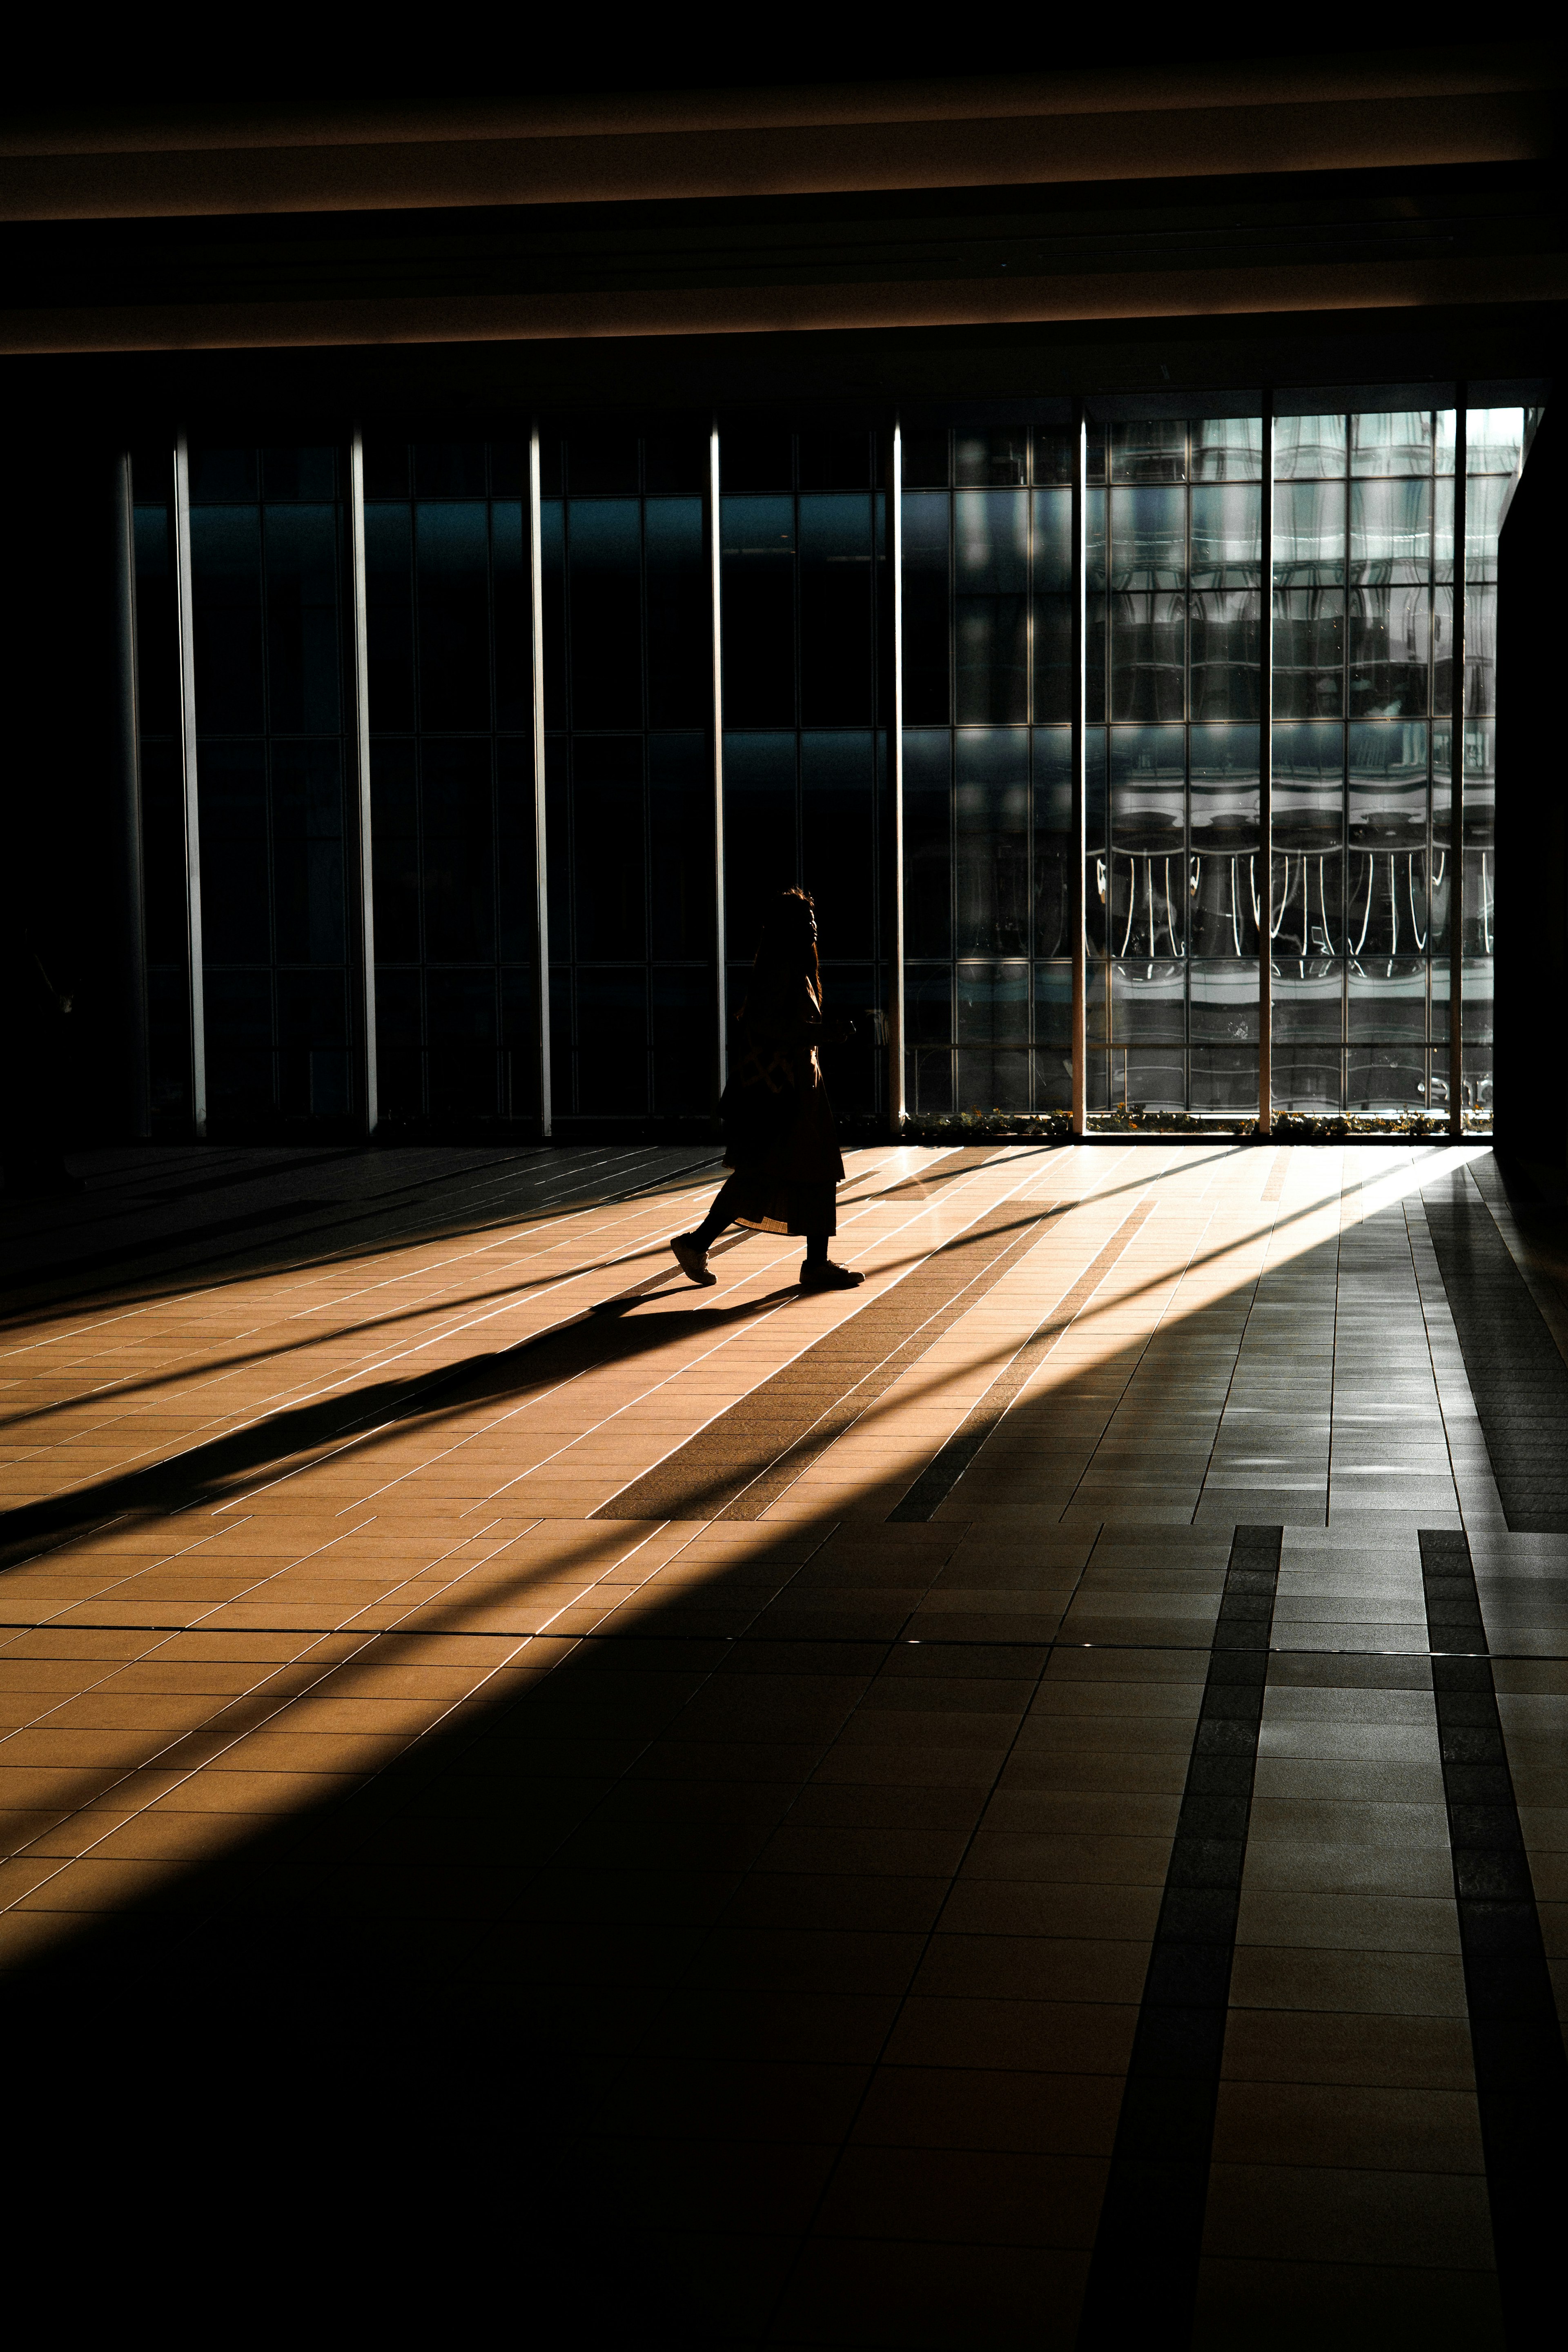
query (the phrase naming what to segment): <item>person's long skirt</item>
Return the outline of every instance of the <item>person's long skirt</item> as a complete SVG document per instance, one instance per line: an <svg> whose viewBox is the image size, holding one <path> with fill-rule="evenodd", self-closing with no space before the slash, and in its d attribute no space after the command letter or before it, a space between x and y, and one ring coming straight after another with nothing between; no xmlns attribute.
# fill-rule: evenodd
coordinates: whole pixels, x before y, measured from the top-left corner
<svg viewBox="0 0 1568 2352"><path fill-rule="evenodd" d="M808 1092L791 1123L772 1149L748 1150L738 1142L726 1153L726 1163L734 1170L714 1204L731 1221L762 1232L816 1238L837 1233L836 1189L845 1173L831 1102L821 1081Z"/></svg>

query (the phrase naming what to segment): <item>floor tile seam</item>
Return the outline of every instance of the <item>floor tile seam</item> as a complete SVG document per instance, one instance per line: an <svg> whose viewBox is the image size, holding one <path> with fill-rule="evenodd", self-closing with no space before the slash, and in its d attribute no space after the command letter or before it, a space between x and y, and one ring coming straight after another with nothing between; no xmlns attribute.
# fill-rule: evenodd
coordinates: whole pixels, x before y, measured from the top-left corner
<svg viewBox="0 0 1568 2352"><path fill-rule="evenodd" d="M391 1625L356 1627L339 1619L326 1625L248 1625L241 1629L215 1628L205 1622L7 1621L0 1630L24 1636L37 1633L154 1634L174 1639L192 1634L210 1639L275 1638L437 1640L502 1640L518 1646L546 1639L568 1639L574 1643L604 1640L637 1642L668 1637L678 1647L698 1638L684 1629L666 1637L604 1626L565 1637L468 1624L446 1627L412 1623L418 1611L410 1611ZM1037 1634L959 1636L926 1633L921 1638L924 1647L956 1651L1047 1650L1073 1654L1088 1651L1111 1658L1152 1657L1194 1659L1207 1657L1208 1644L1194 1642L1107 1641ZM1324 1648L1270 1643L1269 1657L1321 1660L1337 1657L1399 1662L1483 1654L1498 1664L1568 1666L1568 1648L1556 1652L1492 1649L1484 1654L1413 1649ZM803 1635L788 1630L775 1636L749 1633L742 1638L750 1644L764 1646L773 1641L793 1651L804 1643L882 1645L898 1636L853 1633ZM118 1657L109 1662L116 1671L129 1661ZM1346 1799L1346 1804L1384 1801Z"/></svg>
<svg viewBox="0 0 1568 2352"><path fill-rule="evenodd" d="M271 1282L325 1267L338 1267L344 1262L341 1251L329 1251L262 1270L254 1268L203 1284L199 1287L148 1301L138 1301L111 1313L96 1317L87 1328L99 1328L107 1324L132 1318L143 1312L171 1312L203 1302L216 1291L238 1287L252 1281ZM611 1205L618 1199L632 1199L657 1188L668 1180L661 1175L609 1198ZM582 1202L543 1222L562 1222L600 1204ZM0 1348L0 1361L17 1352L28 1352ZM233 1257L233 1252L222 1254L213 1262L221 1265L225 1255ZM392 1244L384 1241L373 1246L383 1251ZM441 1222L440 1216L423 1220L426 1224ZM688 1165L710 1165L707 1160Z"/></svg>
<svg viewBox="0 0 1568 2352"><path fill-rule="evenodd" d="M321 1402L351 1387L353 1383L361 1382L370 1374L385 1370L392 1364L404 1360L408 1354L416 1353L434 1341L426 1339L411 1349L403 1350L374 1364L359 1364L341 1380L296 1399L289 1409L297 1411L310 1403ZM195 1444L187 1444L173 1454L164 1454L142 1465L145 1470L153 1470L167 1465L172 1467L185 1454L200 1451L203 1444L224 1442L221 1438L208 1436ZM243 1435L247 1430L259 1427L273 1415L265 1411L258 1414L255 1413L223 1433L225 1438ZM557 1331L574 1328L584 1318L574 1317L547 1328L522 1343L525 1348L537 1343L540 1339L552 1336ZM441 1368L429 1376L433 1382L443 1384L452 1376L449 1368ZM273 1476L248 1492L262 1492L284 1481ZM327 1454L321 1458L329 1459L347 1449L343 1443L329 1444ZM359 1435L374 1434L374 1428L370 1432L349 1436L348 1444L358 1442ZM121 1475L137 1475L142 1473L132 1470ZM572 1277L564 1277L563 1283L553 1287L563 1287ZM478 1320L491 1319L486 1317L472 1319Z"/></svg>
<svg viewBox="0 0 1568 2352"><path fill-rule="evenodd" d="M239 1287L246 1284L271 1285L306 1270L302 1265L269 1269L265 1275L252 1273L242 1276L235 1285L207 1285L198 1289L151 1300L140 1300L109 1321L155 1314L178 1315L183 1311L198 1310L209 1301L216 1288ZM104 1318L96 1318L89 1321L78 1321L72 1328L37 1344L51 1345L58 1339L79 1339L104 1327ZM585 1213L582 1206L562 1212L545 1221L549 1224L563 1223ZM313 1269L335 1269L342 1261L331 1255L324 1260L309 1262ZM618 1197L623 1200L636 1199L652 1187L643 1184ZM429 1273L427 1265L414 1270L418 1276ZM341 1303L342 1294L339 1291L333 1297ZM616 1206L614 1200L601 1205Z"/></svg>
<svg viewBox="0 0 1568 2352"><path fill-rule="evenodd" d="M936 1471L945 1451L962 1446L969 1423L984 1414L990 1401L1001 1391L1000 1401L986 1427L970 1450L970 1456L933 1497L932 1509L952 1491L995 1429L1001 1428L1008 1410L1065 1338L1125 1252L1133 1235L1153 1212L1155 1202L1146 1194L1129 1205L1121 1223L1047 1311L1047 1317L1026 1335L1013 1357L1005 1363L914 1484L917 1489ZM889 1514L889 1524L899 1522L899 1512ZM1116 1234L1126 1234L1119 1250ZM1103 1263L1098 1281L1094 1270Z"/></svg>
<svg viewBox="0 0 1568 2352"><path fill-rule="evenodd" d="M187 1731L166 1742L142 1759L141 1763L125 1770L100 1790L91 1803L74 1806L68 1809L65 1819L74 1820L82 1813L100 1809L105 1797L111 1795L115 1788L124 1786L142 1773L157 1770L157 1756L170 1752L194 1735ZM160 1791L160 1798L172 1793L173 1789L186 1786L216 1764L216 1758L209 1758L179 1775L171 1785L171 1789ZM119 1824L117 1821L98 1840L78 1855L61 1858L61 1869L68 1868L73 1861L88 1858L96 1845L103 1843ZM323 1667L317 1680L321 1681L360 1653L356 1650L347 1653L347 1658L334 1656ZM230 1753L258 1727L249 1727L246 1731L238 1733L218 1751L220 1755ZM279 1717L303 1694L292 1693L274 1713ZM280 1663L275 1671L281 1674L299 1663L298 1659ZM16 1904L0 1904L0 1916L16 1908ZM49 1874L40 1885L47 1885L60 1874L59 1870ZM147 1811L149 1801L133 1809L138 1813ZM333 1633L322 1633L319 1640L330 1640L335 1638ZM28 1890L29 1894L37 1892L37 1887ZM362 1642L360 1650L368 1645Z"/></svg>
<svg viewBox="0 0 1568 2352"><path fill-rule="evenodd" d="M270 1588L277 1588L278 1571L274 1570L264 1576L253 1579L222 1601L209 1604L206 1613L215 1613L219 1611L244 1604L249 1596ZM90 1596L95 1603L111 1603L111 1595L136 1582L139 1579L134 1575L116 1580L110 1586ZM39 1630L46 1630L49 1623L60 1618L64 1612L57 1611L49 1618L39 1621ZM0 1769L4 1769L4 1752L6 1735L0 1735ZM380 1597L377 1602L370 1605L386 1606L391 1597L390 1593ZM395 1580L393 1586L394 1592L413 1579ZM202 1621L198 1618L186 1626L189 1631L198 1631ZM438 1557L448 1558L453 1550L464 1548L462 1543L458 1543ZM304 1563L300 1562L291 1563L289 1571ZM305 1559L318 1557L319 1553L306 1554ZM504 1549L504 1542L497 1545L495 1549Z"/></svg>
<svg viewBox="0 0 1568 2352"><path fill-rule="evenodd" d="M935 1260L956 1244L960 1246L971 1239L980 1243L990 1237L984 1226L984 1218L1006 1207L1010 1200L1016 1197L1016 1187L1014 1194L1005 1194L972 1225L913 1263L901 1279L890 1283L863 1307L847 1314L831 1332L805 1342L771 1378L775 1380L801 1366L811 1351L826 1339L833 1339L858 1319L858 1314L871 1312L884 1301L892 1298L906 1282L918 1276ZM737 1406L726 1406L710 1417L692 1437L666 1451L641 1478L653 1478L662 1465L673 1464L687 1445L706 1433L711 1432ZM914 1345L921 1330L945 1313L950 1301L944 1300L909 1329L901 1331L889 1354ZM973 1282L981 1279L997 1256L1006 1256L1017 1249L1016 1240L1012 1244L1003 1244L963 1286L956 1295L961 1297ZM751 1388L743 1402L750 1406L767 1389L769 1382L765 1381ZM614 1491L601 1508L609 1516L608 1507L629 1490L626 1484ZM639 1479L629 1482L632 1487L643 1482ZM1031 1220L1026 1226L1026 1233L1036 1221ZM878 1365L866 1378L873 1377Z"/></svg>
<svg viewBox="0 0 1568 2352"><path fill-rule="evenodd" d="M336 1345L363 1328L363 1325L347 1324L337 1329L312 1336L309 1340L296 1343L299 1347L328 1347ZM434 1302L405 1311L416 1315L424 1314L439 1315L444 1311L440 1302ZM619 1263L627 1263L629 1259L606 1261L606 1265L577 1269L580 1275L585 1276L596 1272L606 1271L608 1266ZM281 1321L285 1328L289 1322L298 1320L302 1316L318 1312L318 1308L313 1307L298 1310L294 1315L282 1318ZM118 1392L113 1383L110 1383L102 1390L96 1389L89 1391L89 1394L106 1394L112 1395ZM204 1369L199 1363L193 1366L191 1377L199 1378ZM254 1360L275 1360L275 1356L270 1357L264 1351L260 1351ZM562 1245L557 1243L552 1244L550 1250L537 1253L539 1256L552 1254ZM216 1368L213 1377L222 1377L227 1367ZM342 1302L335 1297L331 1303L335 1307L340 1306ZM279 1395L288 1394L287 1390L274 1392ZM125 1379L132 1377L126 1374Z"/></svg>
<svg viewBox="0 0 1568 2352"><path fill-rule="evenodd" d="M342 1441L329 1445L327 1451L316 1460L279 1475L272 1475L230 1500L252 1499L289 1482L295 1475L307 1475L341 1455L374 1438L383 1427L395 1425L391 1423L377 1423L366 1431L352 1432ZM524 1399L499 1413L489 1429L503 1427L506 1422L569 1387L584 1375L582 1368L554 1381L550 1381L533 1395ZM518 1352L528 1352L553 1337L586 1327L590 1307L554 1325L547 1326L521 1344ZM707 1360L722 1348L732 1335L726 1334L676 1369L675 1372L637 1391L635 1402L642 1402L697 1362ZM449 1367L430 1375L432 1387L439 1387L455 1376ZM616 1417L611 1412L598 1427ZM585 1367L590 1375L600 1367ZM770 1320L772 1316L758 1318L758 1321ZM781 1312L784 1301L772 1312ZM616 1407L616 1412L625 1409L624 1405Z"/></svg>
<svg viewBox="0 0 1568 2352"><path fill-rule="evenodd" d="M931 1924L921 1940L921 1948L902 1992L896 1999L893 2011L850 2116L811 2211L798 2235L795 2251L779 2285L762 2333L763 2342L771 2336L808 2246L824 2241L817 2229L876 2080L888 2063L888 2053L912 1996L912 1991L980 1831L987 1809L1005 1770L1029 1712L1026 1704L1009 1743L1000 1758L989 1789L968 1830ZM1034 1679L1034 1693L1037 1696L1050 1664L1051 1651L1047 1649Z"/></svg>
<svg viewBox="0 0 1568 2352"><path fill-rule="evenodd" d="M1263 1238L1266 1244L1262 1264L1251 1280L1251 1295L1231 1360L1224 1400L1220 1404L1215 1422L1215 1436L1207 1451L1204 1474L1200 1480L1194 1509L1201 1506L1224 1428L1226 1409L1235 1391L1237 1370L1246 1345L1247 1332L1257 1305L1258 1289L1266 1273L1268 1253L1275 1229L1272 1222ZM1207 1222L1194 1237L1193 1246L1178 1277L1168 1312L1180 1294L1181 1284L1193 1264L1198 1246L1212 1228ZM1164 1312L1152 1325L1144 1349L1140 1351L1140 1369L1149 1346L1164 1323ZM1098 1446L1079 1483L1079 1489L1089 1478L1098 1452ZM1107 1425L1106 1435L1110 1433L1122 1407L1120 1403ZM1135 1368L1131 1380L1136 1380L1139 1372Z"/></svg>

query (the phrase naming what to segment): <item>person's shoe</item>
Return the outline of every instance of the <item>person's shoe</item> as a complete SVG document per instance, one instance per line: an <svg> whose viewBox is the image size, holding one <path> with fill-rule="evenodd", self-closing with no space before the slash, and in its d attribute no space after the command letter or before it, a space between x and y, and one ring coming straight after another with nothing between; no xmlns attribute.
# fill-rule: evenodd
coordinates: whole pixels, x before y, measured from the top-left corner
<svg viewBox="0 0 1568 2352"><path fill-rule="evenodd" d="M706 1286L715 1286L718 1277L708 1267L706 1249L700 1244L690 1234L672 1237L669 1245L680 1266L693 1283Z"/></svg>
<svg viewBox="0 0 1568 2352"><path fill-rule="evenodd" d="M826 1260L816 1264L807 1261L802 1265L799 1279L800 1289L808 1291L848 1289L859 1286L865 1279L862 1272Z"/></svg>

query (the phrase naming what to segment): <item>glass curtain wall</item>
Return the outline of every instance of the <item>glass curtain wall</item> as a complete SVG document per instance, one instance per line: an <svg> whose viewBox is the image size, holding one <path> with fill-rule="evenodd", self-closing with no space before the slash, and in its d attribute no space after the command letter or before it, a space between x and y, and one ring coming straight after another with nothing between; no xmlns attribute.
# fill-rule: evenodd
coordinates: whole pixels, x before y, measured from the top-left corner
<svg viewBox="0 0 1568 2352"><path fill-rule="evenodd" d="M1086 772L1087 1111L1092 1119L1256 1115L1258 1083L1260 829L1259 698L1262 425L1258 418L1116 423L1090 438L1087 521Z"/></svg>
<svg viewBox="0 0 1568 2352"><path fill-rule="evenodd" d="M914 1117L972 1109L1044 1113L1070 1109L1071 445L1067 425L1011 425L905 431L903 476L906 1099Z"/></svg>
<svg viewBox="0 0 1568 2352"><path fill-rule="evenodd" d="M148 974L150 1108L154 1132L184 1133L192 1118L191 1034L183 782L180 736L180 685L172 449L166 446L134 448L132 457L139 746L142 804L144 917Z"/></svg>
<svg viewBox="0 0 1568 2352"><path fill-rule="evenodd" d="M1278 1111L1320 1117L1447 1119L1451 1087L1449 1006L1454 905L1451 814L1454 612L1455 412L1424 410L1285 416L1275 430L1274 1097ZM1467 1125L1490 1125L1493 728L1496 549L1504 497L1520 464L1523 411L1468 411L1463 936L1463 1105Z"/></svg>
<svg viewBox="0 0 1568 2352"><path fill-rule="evenodd" d="M351 1016L346 879L353 730L345 529L339 450L332 446L263 448L195 446L190 451L190 516L208 1116L229 1129L300 1118L350 1120L357 1106Z"/></svg>
<svg viewBox="0 0 1568 2352"><path fill-rule="evenodd" d="M1495 859L1495 695L1499 540L1504 513L1525 454L1529 418L1521 408L1470 409L1467 414L1465 589L1463 974L1461 1097L1466 1125L1490 1128L1492 1105Z"/></svg>
<svg viewBox="0 0 1568 2352"><path fill-rule="evenodd" d="M611 425L541 435L552 1117L710 1117L716 1104L711 598L706 523L708 433L696 426L646 433Z"/></svg>
<svg viewBox="0 0 1568 2352"><path fill-rule="evenodd" d="M1279 415L1272 429L1272 835L1261 839L1263 424L1249 415L1121 422L1090 429L1086 500L1086 1096L1091 1126L1245 1122L1258 1115L1260 913L1270 879L1273 1105L1277 1117L1447 1122L1456 1085L1468 1125L1490 1124L1496 574L1499 534L1528 422L1521 408L1467 411L1463 874L1452 870L1455 412L1366 408ZM542 435L542 532L553 1104L560 1120L708 1118L715 1094L713 645L708 429L620 423ZM1071 438L1040 415L904 430L904 792L909 1108L915 1120L959 1110L1060 1117L1071 1104ZM515 442L367 446L365 517L379 1083L388 1123L532 1118L540 1106L528 445ZM329 446L192 448L189 477L208 1104L218 1130L358 1115L354 745L347 452ZM881 443L873 432L775 430L751 418L721 433L724 871L731 1009L744 992L763 899L791 877L816 893L830 996L846 1011L888 1001L881 951L889 682ZM189 1124L192 1094L173 462L166 449L132 453L153 1110L165 1132ZM872 1114L882 1094L879 1059L863 1042L835 1055L834 1094L847 1116ZM1451 1067L1449 992L1458 919L1464 979L1462 1062Z"/></svg>
<svg viewBox="0 0 1568 2352"><path fill-rule="evenodd" d="M760 910L770 894L793 882L810 888L817 904L825 992L829 1007L850 1013L887 1002L880 960L879 863L886 814L885 698L885 499L878 484L882 445L870 431L792 433L735 424L721 432L723 765L726 933L731 1013L745 997ZM837 1108L849 1115L871 1113L880 1096L881 1066L864 1032L853 1045L830 1050L827 1067Z"/></svg>
<svg viewBox="0 0 1568 2352"><path fill-rule="evenodd" d="M531 606L527 541L526 444L405 444L368 440L365 448L365 523L378 1082L384 1122L526 1117L537 1108L539 1063L535 999Z"/></svg>

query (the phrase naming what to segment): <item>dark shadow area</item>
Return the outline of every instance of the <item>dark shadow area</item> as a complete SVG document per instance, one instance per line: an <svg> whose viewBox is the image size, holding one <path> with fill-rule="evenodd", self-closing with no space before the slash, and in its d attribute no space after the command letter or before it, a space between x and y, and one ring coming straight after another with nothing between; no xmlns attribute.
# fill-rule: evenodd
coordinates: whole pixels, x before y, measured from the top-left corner
<svg viewBox="0 0 1568 2352"><path fill-rule="evenodd" d="M1426 1214L1486 1444L1510 1529L1517 1533L1568 1533L1568 1366L1480 1194L1461 1171L1430 1181L1424 1191Z"/></svg>
<svg viewBox="0 0 1568 2352"><path fill-rule="evenodd" d="M120 1906L11 1972L10 2125L26 2160L12 2227L55 2275L89 2235L95 2264L117 2284L166 2266L170 2311L193 2315L238 2295L257 2333L332 2322L489 2329L503 2298L506 2333L529 2347L1069 2342L1113 2138L1135 2007L1105 1981L1107 1942L1086 1941L1079 1979L1037 1974L1063 1896L991 1852L980 1883L962 1876L1026 1712L1058 1654L1046 1626L1027 1640L910 1638L910 1589L928 1589L970 1534L957 1518L917 1527L784 1522L751 1528L742 1553L586 1639L474 1634L422 1609L416 1632L293 1637L301 1664L215 1711L199 1738L149 1756L170 1783L129 1843L111 1835L112 1770L100 1797ZM226 1853L190 1813L163 1851L153 1833L179 1802L179 1778L305 1697L319 1652L319 1696L385 1660L384 1688L493 1653L497 1670L390 1763L268 1765L301 1775L299 1811L249 1829ZM578 1367L636 1360L668 1321L617 1302L541 1346L454 1367L436 1410L527 1392L551 1349ZM1074 2001L1074 2071L1046 2074L1031 2012ZM995 1957L986 1996L959 2000L943 1970L963 1928ZM1100 1888L1103 1939L1153 1932L1142 1888ZM194 1633L163 1646L181 1659L243 1653L246 1636ZM1169 1379L1180 1381L1181 1319L1160 1326ZM1015 1440L1044 1437L1049 1399L1033 1397ZM235 1758L235 1808L278 1801L256 1793ZM388 1418L430 1410L429 1393L389 1401ZM1208 1645L1190 1622L1147 1639ZM732 1326L772 1301L713 1314Z"/></svg>
<svg viewBox="0 0 1568 2352"><path fill-rule="evenodd" d="M220 1283L253 1278L287 1264L313 1262L302 1250L314 1233L335 1234L354 1224L379 1223L384 1229L358 1237L340 1253L347 1256L374 1253L402 1235L435 1241L447 1231L468 1235L517 1223L520 1212L555 1216L666 1188L684 1189L716 1159L711 1152L671 1169L654 1165L656 1154L602 1156L539 1152L505 1160L453 1174L438 1168L404 1183L382 1187L363 1197L300 1200L281 1204L262 1203L245 1215L183 1226L168 1233L139 1235L82 1255L58 1252L51 1264L47 1243L78 1231L76 1221L48 1228L0 1238L0 1262L10 1261L5 1283L19 1307L51 1304L77 1276L184 1248L204 1250L175 1271L182 1281L216 1255L226 1263ZM237 1264L231 1246L206 1252L205 1244L277 1219L295 1224L290 1234L261 1242ZM452 1199L453 1192L496 1192L515 1187L503 1213L488 1219ZM129 1205L126 1218L141 1225L158 1203ZM297 1223L315 1209L328 1212L321 1226L306 1233ZM390 1155L364 1155L384 1170ZM649 1168L645 1181L637 1181L637 1160ZM336 1247L316 1255L340 1255Z"/></svg>

